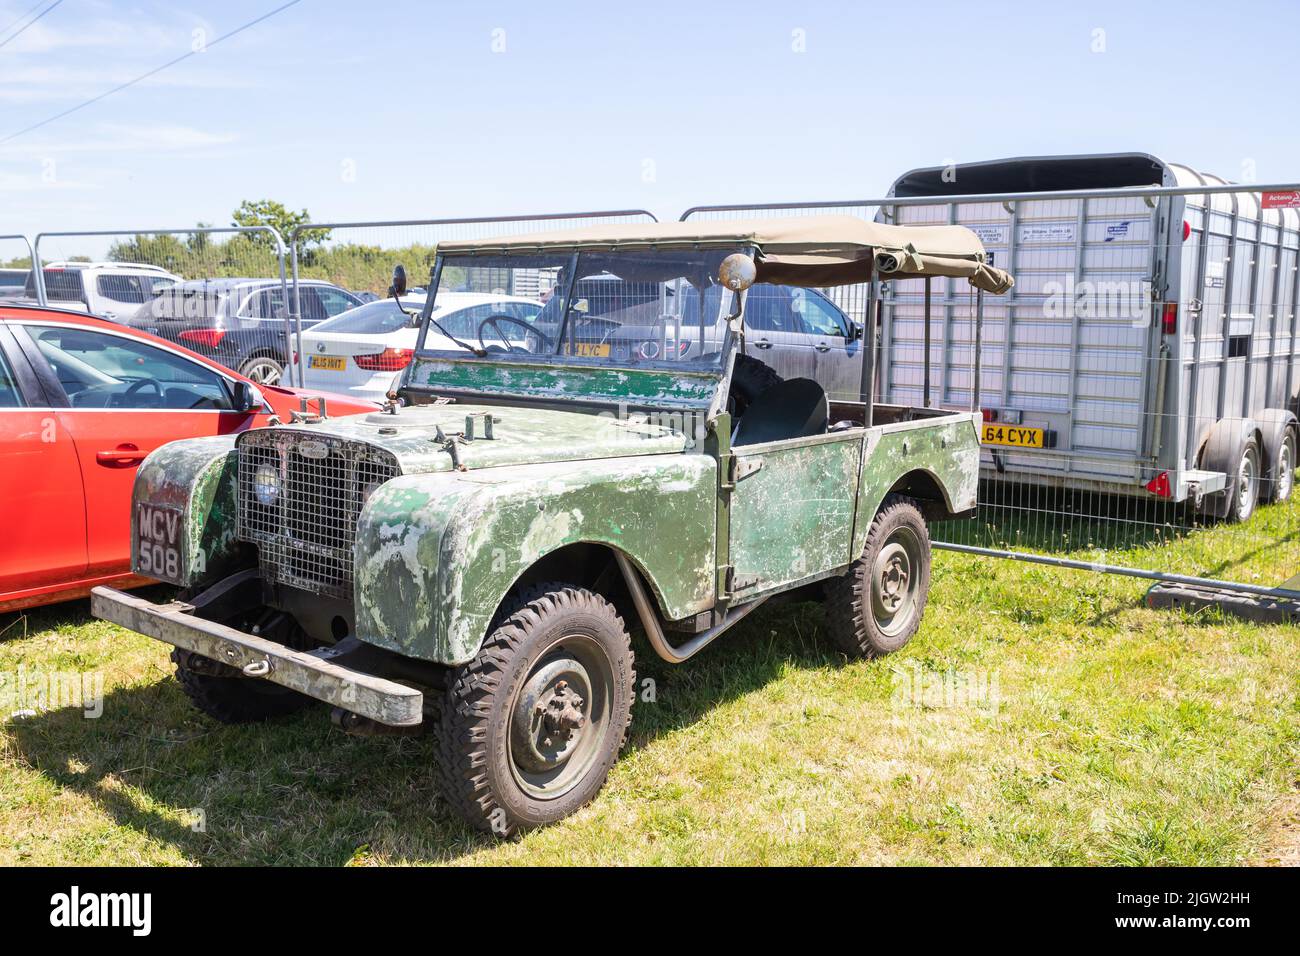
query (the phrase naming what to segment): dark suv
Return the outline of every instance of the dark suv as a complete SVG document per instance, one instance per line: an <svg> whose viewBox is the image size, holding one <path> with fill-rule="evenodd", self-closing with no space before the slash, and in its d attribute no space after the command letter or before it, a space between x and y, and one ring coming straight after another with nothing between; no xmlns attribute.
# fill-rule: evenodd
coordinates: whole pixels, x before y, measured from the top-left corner
<svg viewBox="0 0 1300 956"><path fill-rule="evenodd" d="M183 282L163 291L129 318L129 325L169 339L238 372L259 384L277 384L290 357L286 351L285 318L289 311L279 279L221 278ZM299 285L303 330L362 303L354 294L321 280L300 280Z"/></svg>

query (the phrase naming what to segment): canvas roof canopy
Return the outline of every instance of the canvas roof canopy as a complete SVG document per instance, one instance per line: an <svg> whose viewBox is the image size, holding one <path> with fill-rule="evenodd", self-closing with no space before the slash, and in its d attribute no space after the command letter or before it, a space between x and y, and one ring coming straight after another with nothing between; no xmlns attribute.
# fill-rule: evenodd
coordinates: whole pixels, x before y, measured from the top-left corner
<svg viewBox="0 0 1300 956"><path fill-rule="evenodd" d="M449 256L497 254L542 254L562 249L599 250L607 251L728 245L752 245L757 247L758 282L809 287L825 287L869 281L873 265L879 278L951 277L965 278L975 287L994 294L1006 293L1015 282L1009 274L988 264L985 250L976 234L963 226L901 226L877 223L850 216L804 216L770 219L598 224L576 229L440 243L437 252Z"/></svg>

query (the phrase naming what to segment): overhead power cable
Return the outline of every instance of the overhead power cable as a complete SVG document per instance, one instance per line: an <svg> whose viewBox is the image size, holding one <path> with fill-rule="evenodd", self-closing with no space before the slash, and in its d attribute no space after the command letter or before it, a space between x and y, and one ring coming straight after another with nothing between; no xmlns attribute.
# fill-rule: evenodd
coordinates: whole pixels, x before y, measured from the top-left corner
<svg viewBox="0 0 1300 956"><path fill-rule="evenodd" d="M67 116L128 88L200 53L196 50L191 50L179 56L123 83L60 112L8 135L0 140L0 144L7 143L18 137L26 134ZM301 2L301 0L288 0L290 1L206 43L204 49L210 49L217 44L238 34Z"/></svg>

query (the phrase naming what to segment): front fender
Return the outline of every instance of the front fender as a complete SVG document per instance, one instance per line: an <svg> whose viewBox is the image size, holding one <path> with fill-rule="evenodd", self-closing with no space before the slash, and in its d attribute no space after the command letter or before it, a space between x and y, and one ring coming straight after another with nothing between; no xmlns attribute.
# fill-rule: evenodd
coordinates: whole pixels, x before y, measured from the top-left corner
<svg viewBox="0 0 1300 956"><path fill-rule="evenodd" d="M235 435L226 435L174 441L155 449L140 465L134 482L131 521L131 562L134 573L189 587L221 577L233 570L238 561Z"/></svg>
<svg viewBox="0 0 1300 956"><path fill-rule="evenodd" d="M711 608L714 602L717 475L714 459L693 453L515 466L472 471L403 476L386 483L369 498L357 524L354 585L355 631L359 639L409 656L451 665L467 662L476 654L498 606L521 575L539 559L565 545L583 542L604 544L622 551L644 572L667 619L679 619Z"/></svg>

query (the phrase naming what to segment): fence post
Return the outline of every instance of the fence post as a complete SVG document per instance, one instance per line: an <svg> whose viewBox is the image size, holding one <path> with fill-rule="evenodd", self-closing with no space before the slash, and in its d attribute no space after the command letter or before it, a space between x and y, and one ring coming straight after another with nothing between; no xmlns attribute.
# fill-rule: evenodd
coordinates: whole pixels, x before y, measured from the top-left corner
<svg viewBox="0 0 1300 956"><path fill-rule="evenodd" d="M32 251L32 258L33 278L39 304L43 307L48 306L47 292L43 272L43 264L40 257L40 246L42 235L38 234L34 243L31 247Z"/></svg>

